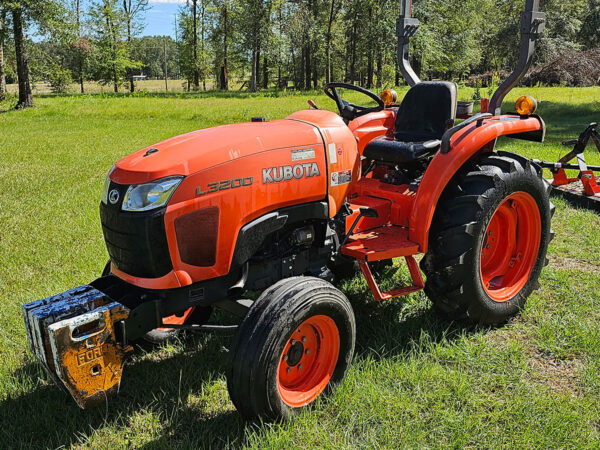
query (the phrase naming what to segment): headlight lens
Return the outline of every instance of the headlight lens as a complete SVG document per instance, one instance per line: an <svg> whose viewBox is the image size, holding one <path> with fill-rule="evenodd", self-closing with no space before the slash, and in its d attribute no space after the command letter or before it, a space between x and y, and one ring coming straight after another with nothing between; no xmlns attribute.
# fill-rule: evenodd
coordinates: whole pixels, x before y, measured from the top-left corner
<svg viewBox="0 0 600 450"><path fill-rule="evenodd" d="M108 192L110 185L111 180L110 179L110 171L109 173L106 177L104 184L102 195L102 200L101 198L102 203L107 204L108 202Z"/></svg>
<svg viewBox="0 0 600 450"><path fill-rule="evenodd" d="M169 177L154 182L130 186L127 191L123 200L122 206L122 210L127 211L146 211L158 208L165 205L169 200L174 192L182 181L183 177Z"/></svg>

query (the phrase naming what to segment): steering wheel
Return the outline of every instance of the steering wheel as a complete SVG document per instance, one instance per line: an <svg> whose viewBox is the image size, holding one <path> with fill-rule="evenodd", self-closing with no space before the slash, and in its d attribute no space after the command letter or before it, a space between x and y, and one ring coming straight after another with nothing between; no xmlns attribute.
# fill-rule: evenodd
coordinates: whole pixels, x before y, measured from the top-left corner
<svg viewBox="0 0 600 450"><path fill-rule="evenodd" d="M347 123L358 117L374 112L385 110L385 105L383 101L378 95L367 89L352 84L340 82L333 82L325 85L324 90L325 94L330 98L335 101L340 112L340 115L344 120ZM374 100L378 105L374 107L368 107L350 103L342 99L338 91L339 88L351 90L364 94Z"/></svg>

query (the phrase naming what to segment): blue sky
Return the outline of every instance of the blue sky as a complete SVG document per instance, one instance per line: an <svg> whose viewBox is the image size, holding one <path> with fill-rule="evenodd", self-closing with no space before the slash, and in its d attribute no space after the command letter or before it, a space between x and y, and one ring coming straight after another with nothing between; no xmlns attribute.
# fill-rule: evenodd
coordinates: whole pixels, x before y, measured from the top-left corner
<svg viewBox="0 0 600 450"><path fill-rule="evenodd" d="M149 0L149 8L146 12L145 17L145 28L141 35L168 35L174 38L175 36L175 16L181 6L186 4L186 0Z"/></svg>

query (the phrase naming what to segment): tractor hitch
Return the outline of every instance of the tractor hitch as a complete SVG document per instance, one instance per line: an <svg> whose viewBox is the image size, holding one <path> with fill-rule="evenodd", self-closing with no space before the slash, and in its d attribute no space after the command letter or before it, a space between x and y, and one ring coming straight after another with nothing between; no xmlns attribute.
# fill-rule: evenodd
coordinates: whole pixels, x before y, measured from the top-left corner
<svg viewBox="0 0 600 450"><path fill-rule="evenodd" d="M119 329L129 315L129 309L90 285L84 285L57 295L23 305L23 312L29 343L32 351L54 382L68 392L82 409L89 407L104 401L118 392L122 375L124 360L133 347L122 344L122 339L118 338Z"/></svg>
<svg viewBox="0 0 600 450"><path fill-rule="evenodd" d="M553 179L549 180L554 188L553 192L578 205L600 212L600 176L596 174L600 171L600 166L587 164L584 153L591 140L600 153L600 135L597 123L590 123L577 139L566 140L561 143L567 147L573 146L572 150L555 162L532 160L532 162L552 172ZM579 170L578 177L569 177L565 170ZM576 165L570 162L576 159Z"/></svg>

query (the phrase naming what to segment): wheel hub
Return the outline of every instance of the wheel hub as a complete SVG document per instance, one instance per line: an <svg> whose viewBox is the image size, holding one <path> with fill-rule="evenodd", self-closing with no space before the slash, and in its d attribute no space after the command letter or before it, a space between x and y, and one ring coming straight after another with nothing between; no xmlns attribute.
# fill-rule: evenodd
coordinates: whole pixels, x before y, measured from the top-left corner
<svg viewBox="0 0 600 450"><path fill-rule="evenodd" d="M313 401L326 387L336 367L339 354L340 342L339 332L335 323L330 317L323 315L317 315L306 320L297 327L288 339L281 354L277 375L278 390L283 401L290 406L295 407L303 406Z"/></svg>
<svg viewBox="0 0 600 450"><path fill-rule="evenodd" d="M516 192L505 199L495 211L488 225L480 253L480 271L483 287L490 298L495 301L502 302L510 300L524 287L530 276L536 262L541 240L541 219L537 203L530 194L523 192Z"/></svg>
<svg viewBox="0 0 600 450"><path fill-rule="evenodd" d="M287 358L285 361L288 366L293 367L297 365L300 361L304 354L304 345L300 342L296 341L290 348L287 354Z"/></svg>

